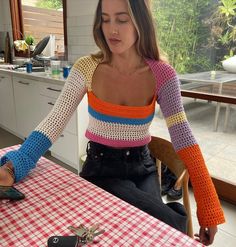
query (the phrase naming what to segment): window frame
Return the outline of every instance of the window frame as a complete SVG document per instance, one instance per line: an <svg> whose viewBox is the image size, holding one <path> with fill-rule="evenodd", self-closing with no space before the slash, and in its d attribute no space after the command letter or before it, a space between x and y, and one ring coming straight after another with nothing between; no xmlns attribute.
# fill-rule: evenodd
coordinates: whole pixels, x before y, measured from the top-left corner
<svg viewBox="0 0 236 247"><path fill-rule="evenodd" d="M12 25L12 29L13 41L21 39L23 39L24 35L24 29L22 11L22 5L21 0L9 0L10 4L10 9ZM63 21L64 41L64 57L66 61L68 58L68 53L67 44L68 40L67 39L67 9L66 0L62 0L63 10ZM21 51L18 51L15 49L14 48L15 56L27 57L29 53L25 53Z"/></svg>

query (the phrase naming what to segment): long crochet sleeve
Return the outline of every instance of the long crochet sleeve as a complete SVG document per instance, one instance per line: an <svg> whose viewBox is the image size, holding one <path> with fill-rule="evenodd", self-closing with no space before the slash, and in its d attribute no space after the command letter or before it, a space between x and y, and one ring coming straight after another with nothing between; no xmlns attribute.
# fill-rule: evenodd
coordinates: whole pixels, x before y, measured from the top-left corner
<svg viewBox="0 0 236 247"><path fill-rule="evenodd" d="M80 66L84 63L83 59L79 59L74 65L71 71L63 89L54 106L50 113L47 116L36 128L29 136L26 140L21 146L18 150L9 152L0 159L0 165L4 165L7 161L11 161L14 167L15 177L16 182L24 178L29 172L36 164L39 159L50 147L54 143L65 127L67 123L71 117L73 113L85 94L87 89L86 86L86 80L83 75L87 74L83 71L87 68Z"/></svg>
<svg viewBox="0 0 236 247"><path fill-rule="evenodd" d="M225 221L223 212L216 192L199 147L193 135L188 123L182 103L180 89L180 83L173 68L165 63L160 62L148 61L157 81L157 101L165 118L170 135L173 146L177 153L183 161L188 170L193 188L195 198L197 205L197 214L200 225L206 227L220 224Z"/></svg>

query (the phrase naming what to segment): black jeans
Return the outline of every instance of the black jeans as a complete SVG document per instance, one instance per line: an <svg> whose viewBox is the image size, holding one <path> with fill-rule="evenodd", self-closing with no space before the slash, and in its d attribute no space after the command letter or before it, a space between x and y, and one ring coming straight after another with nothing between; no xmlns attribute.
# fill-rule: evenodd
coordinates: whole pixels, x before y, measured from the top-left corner
<svg viewBox="0 0 236 247"><path fill-rule="evenodd" d="M116 149L90 141L87 146L87 158L81 171L80 176L107 191L158 219L185 233L186 233L187 217L183 206L179 203L170 203L166 204L162 201L159 182L155 162L151 156L147 145L139 147L120 149Z"/></svg>

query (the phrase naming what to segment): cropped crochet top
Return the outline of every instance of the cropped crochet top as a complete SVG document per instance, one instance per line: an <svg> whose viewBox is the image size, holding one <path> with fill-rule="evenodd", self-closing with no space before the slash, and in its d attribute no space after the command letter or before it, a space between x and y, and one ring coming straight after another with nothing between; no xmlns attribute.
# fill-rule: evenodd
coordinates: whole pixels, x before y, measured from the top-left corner
<svg viewBox="0 0 236 247"><path fill-rule="evenodd" d="M56 140L62 132L73 113L84 96L87 92L88 101L89 123L86 132L86 137L91 140L112 147L132 147L145 145L150 142L150 138L149 128L154 115L156 102L159 104L167 124L173 146L175 150L186 166L189 172L197 205L197 214L200 225L206 227L220 224L224 222L224 215L218 197L204 161L202 154L189 126L182 104L179 85L179 81L173 68L164 62L147 59L145 60L152 72L156 81L156 94L150 105L139 107L134 107L117 105L106 102L96 97L92 91L91 84L94 72L99 64L99 61L95 61L90 55L79 59L74 65L68 77L64 87L53 108L46 118L40 123L18 150L9 152L0 159L0 164L3 165L9 160L13 163L16 182L24 178L36 164L38 160L50 147Z"/></svg>

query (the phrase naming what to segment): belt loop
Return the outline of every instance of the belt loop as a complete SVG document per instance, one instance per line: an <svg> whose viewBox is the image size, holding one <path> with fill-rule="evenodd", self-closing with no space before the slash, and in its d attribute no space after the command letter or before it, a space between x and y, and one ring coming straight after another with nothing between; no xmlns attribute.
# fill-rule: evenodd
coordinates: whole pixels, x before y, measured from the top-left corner
<svg viewBox="0 0 236 247"><path fill-rule="evenodd" d="M86 149L86 152L87 154L90 149L90 141L88 141Z"/></svg>

